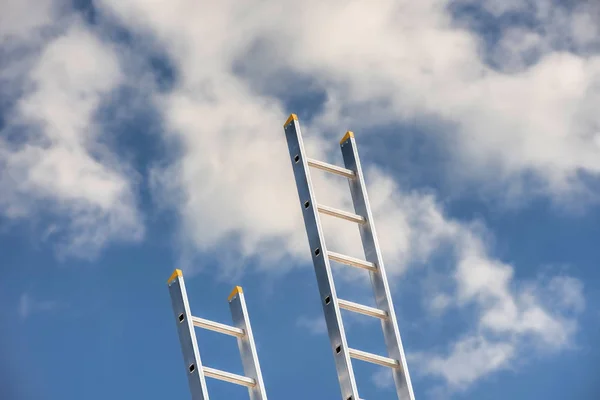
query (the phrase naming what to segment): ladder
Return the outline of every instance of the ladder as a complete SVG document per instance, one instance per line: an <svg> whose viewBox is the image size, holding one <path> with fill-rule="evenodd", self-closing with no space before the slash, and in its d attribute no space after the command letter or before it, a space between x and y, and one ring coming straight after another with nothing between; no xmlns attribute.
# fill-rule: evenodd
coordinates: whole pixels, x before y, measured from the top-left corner
<svg viewBox="0 0 600 400"><path fill-rule="evenodd" d="M343 400L360 400L351 359L358 359L391 368L399 400L415 400L385 270L376 234L362 170L358 155L357 146L353 133L348 131L340 142L345 168L312 159L307 157L297 116L292 113L285 123L284 128L314 267L330 342L332 348ZM387 357L355 349L349 347L346 338L340 309L347 310L380 319L387 351ZM330 262L334 261L369 271L377 308L367 306L337 298ZM327 250L319 215L325 214L347 220L358 224L366 260L359 259ZM355 213L345 211L318 204L312 187L309 166L348 178Z"/></svg>
<svg viewBox="0 0 600 400"><path fill-rule="evenodd" d="M182 271L177 268L167 281L168 286L188 379L189 386L193 400L209 400L206 383L205 376L240 385L247 387L251 400L267 400L262 376L243 291L239 285L235 287L228 298L234 326L230 326L193 316L191 313L184 281ZM203 366L195 333L195 327L203 328L236 337L242 361L245 376L235 374L208 367Z"/></svg>

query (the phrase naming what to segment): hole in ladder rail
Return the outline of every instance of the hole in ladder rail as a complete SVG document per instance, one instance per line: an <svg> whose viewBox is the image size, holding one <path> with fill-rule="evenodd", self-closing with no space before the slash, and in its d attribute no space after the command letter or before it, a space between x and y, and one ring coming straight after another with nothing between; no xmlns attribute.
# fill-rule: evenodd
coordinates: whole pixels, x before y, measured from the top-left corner
<svg viewBox="0 0 600 400"><path fill-rule="evenodd" d="M331 300L330 296L326 296L325 299L325 304L328 305L331 301Z"/></svg>
<svg viewBox="0 0 600 400"><path fill-rule="evenodd" d="M184 321L184 315L185 314L181 313L178 318L178 319L180 323Z"/></svg>
<svg viewBox="0 0 600 400"><path fill-rule="evenodd" d="M335 350L337 355L338 354L341 352L341 345L338 345Z"/></svg>
<svg viewBox="0 0 600 400"><path fill-rule="evenodd" d="M295 155L294 160L297 164L298 163L300 158L299 155Z"/></svg>
<svg viewBox="0 0 600 400"><path fill-rule="evenodd" d="M189 372L192 373L195 371L195 366L192 362L192 364L190 364L189 368Z"/></svg>
<svg viewBox="0 0 600 400"><path fill-rule="evenodd" d="M320 252L320 249L318 248L316 248L314 252L315 256L319 256Z"/></svg>
<svg viewBox="0 0 600 400"><path fill-rule="evenodd" d="M309 200L308 202L307 200L304 204L305 209L306 208L309 208L310 204Z"/></svg>

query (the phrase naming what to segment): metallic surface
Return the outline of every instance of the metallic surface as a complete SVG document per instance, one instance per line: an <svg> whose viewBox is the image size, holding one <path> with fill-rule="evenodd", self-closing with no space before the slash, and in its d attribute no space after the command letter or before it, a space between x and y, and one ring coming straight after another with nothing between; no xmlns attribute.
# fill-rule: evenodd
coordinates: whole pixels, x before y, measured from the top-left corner
<svg viewBox="0 0 600 400"><path fill-rule="evenodd" d="M376 303L378 308L388 314L388 318L381 321L386 346L389 358L399 361L399 367L392 370L398 397L401 400L414 400L414 395L394 309L381 253L378 242L365 184L363 173L360 162L355 139L352 135L340 144L344 163L346 168L355 171L357 179L349 180L350 189L356 213L365 217L367 221L365 224L359 225L359 229L365 253L366 260L377 266L377 271L371 271L370 275Z"/></svg>
<svg viewBox="0 0 600 400"><path fill-rule="evenodd" d="M244 331L240 329L216 322L197 317L192 316L192 321L194 326L197 327L229 335L231 336L240 337L244 336Z"/></svg>
<svg viewBox="0 0 600 400"><path fill-rule="evenodd" d="M255 380L247 377L223 371L213 368L208 367L204 367L204 372L205 376L224 381L244 386L251 388L255 386L256 384Z"/></svg>
<svg viewBox="0 0 600 400"><path fill-rule="evenodd" d="M338 303L341 308L350 311L377 318L384 319L388 317L388 314L384 311L374 308L338 298Z"/></svg>
<svg viewBox="0 0 600 400"><path fill-rule="evenodd" d="M310 176L309 166L301 134L300 126L297 119L290 118L284 127L287 142L304 221L316 276L330 342L333 354L343 400L359 400L358 393L341 317L330 264L316 205L317 204Z"/></svg>
<svg viewBox="0 0 600 400"><path fill-rule="evenodd" d="M184 281L180 271L178 275L176 270L169 280L168 284L175 321L177 328L186 371L189 386L193 400L209 400L203 369L189 305Z"/></svg>
<svg viewBox="0 0 600 400"><path fill-rule="evenodd" d="M376 265L374 263L358 259L353 257L340 254L335 252L329 251L328 254L328 258L334 261L348 265L360 268L366 269L373 272L377 271Z"/></svg>
<svg viewBox="0 0 600 400"><path fill-rule="evenodd" d="M265 389L254 340L244 295L241 287L236 285L228 299L234 326L230 326L191 315L188 299L183 276L181 270L175 270L168 281L168 285L185 365L190 389L193 400L208 400L209 396L207 390L205 377L210 377L247 387L251 400L267 400ZM236 337L245 375L243 376L203 366L201 360L194 327L199 327Z"/></svg>
<svg viewBox="0 0 600 400"><path fill-rule="evenodd" d="M376 234L362 170L358 156L354 134L348 131L340 142L345 168L306 158L298 117L292 114L284 126L291 161L316 275L330 341L334 354L343 400L358 400L357 388L350 357L392 368L397 393L399 400L414 400L414 396L385 270ZM354 349L348 347L341 317L340 308L379 318L381 321L388 357L377 355ZM330 260L369 270L377 308L370 307L337 298L331 271ZM364 250L365 260L359 259L333 252L327 250L320 221L319 212L357 222ZM348 178L355 214L323 206L317 205L308 167L315 167Z"/></svg>
<svg viewBox="0 0 600 400"><path fill-rule="evenodd" d="M308 158L307 161L309 166L312 167L343 176L347 178L354 178L355 175L354 172L345 168L334 165L324 162Z"/></svg>
<svg viewBox="0 0 600 400"><path fill-rule="evenodd" d="M345 211L322 205L319 204L317 207L320 213L325 214L357 223L361 224L365 222L365 218L361 216Z"/></svg>
<svg viewBox="0 0 600 400"><path fill-rule="evenodd" d="M352 358L358 359L380 365L386 367L395 368L399 365L398 361L390 358L355 349L351 348L350 347L349 351Z"/></svg>
<svg viewBox="0 0 600 400"><path fill-rule="evenodd" d="M240 288L233 296L229 298L229 303L233 321L235 327L244 331L245 335L237 339L243 367L246 377L252 379L256 384L248 389L251 400L267 400L266 392L258 359L258 357L245 300L244 294Z"/></svg>

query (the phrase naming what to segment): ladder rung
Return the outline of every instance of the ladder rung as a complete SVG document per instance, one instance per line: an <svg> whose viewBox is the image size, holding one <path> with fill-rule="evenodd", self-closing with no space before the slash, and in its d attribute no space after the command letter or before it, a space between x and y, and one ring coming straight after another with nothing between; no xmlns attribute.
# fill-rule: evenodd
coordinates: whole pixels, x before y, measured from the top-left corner
<svg viewBox="0 0 600 400"><path fill-rule="evenodd" d="M392 368L396 368L400 365L398 361L387 357L381 356L366 352L350 348L348 348L350 357L361 360L369 362L383 366Z"/></svg>
<svg viewBox="0 0 600 400"><path fill-rule="evenodd" d="M209 377L236 384L248 387L253 387L257 384L254 379L239 375L231 373L208 367L203 367L204 374Z"/></svg>
<svg viewBox="0 0 600 400"><path fill-rule="evenodd" d="M319 212L332 216L347 220L353 222L359 223L360 224L365 222L365 218L359 215L352 213L336 209L328 206L318 205L317 208Z"/></svg>
<svg viewBox="0 0 600 400"><path fill-rule="evenodd" d="M238 337L240 338L244 336L245 332L241 329L212 321L197 317L192 316L192 321L194 326L214 331L232 336Z"/></svg>
<svg viewBox="0 0 600 400"><path fill-rule="evenodd" d="M360 268L366 269L372 271L377 271L375 264L367 261L362 260L352 257L329 251L328 252L328 256L330 260L346 264L347 265L354 266Z"/></svg>
<svg viewBox="0 0 600 400"><path fill-rule="evenodd" d="M355 312L366 315L382 319L387 319L388 313L385 311L375 308L363 305L342 299L338 299L338 303L340 308Z"/></svg>
<svg viewBox="0 0 600 400"><path fill-rule="evenodd" d="M341 167L335 165L320 161L308 158L307 161L308 165L312 167L336 174L349 178L354 178L355 176L354 171Z"/></svg>

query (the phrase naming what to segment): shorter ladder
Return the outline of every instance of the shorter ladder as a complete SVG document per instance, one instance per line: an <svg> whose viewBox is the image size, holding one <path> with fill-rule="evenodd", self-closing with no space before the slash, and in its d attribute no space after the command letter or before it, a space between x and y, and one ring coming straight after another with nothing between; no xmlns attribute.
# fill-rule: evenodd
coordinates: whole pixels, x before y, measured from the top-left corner
<svg viewBox="0 0 600 400"><path fill-rule="evenodd" d="M205 376L240 385L247 386L251 400L267 400L262 376L243 292L240 286L235 287L228 298L234 326L230 326L193 316L191 313L184 281L181 269L176 269L168 280L168 285L185 365L188 377L188 381L193 400L209 400L206 383ZM194 327L198 327L236 337L242 361L245 376L235 374L208 367L203 366L200 355Z"/></svg>

